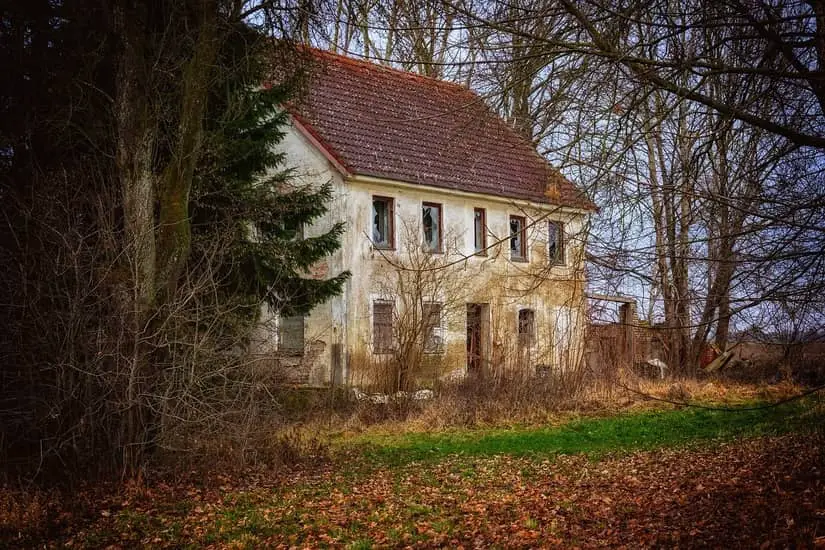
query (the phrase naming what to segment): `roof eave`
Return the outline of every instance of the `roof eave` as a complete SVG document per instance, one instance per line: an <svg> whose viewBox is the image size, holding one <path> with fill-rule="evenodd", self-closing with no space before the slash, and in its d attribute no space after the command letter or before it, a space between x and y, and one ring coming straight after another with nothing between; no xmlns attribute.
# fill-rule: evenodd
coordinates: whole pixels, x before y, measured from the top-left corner
<svg viewBox="0 0 825 550"><path fill-rule="evenodd" d="M423 189L448 195L469 198L476 198L497 202L531 207L544 210L555 209L562 210L567 213L587 215L593 212L590 208L586 208L536 200L520 197L510 197L473 191L460 190L452 188L388 178L383 176L360 173L353 173L347 179L351 182L365 184L395 186L410 189Z"/></svg>
<svg viewBox="0 0 825 550"><path fill-rule="evenodd" d="M354 173L348 168L331 147L326 144L318 133L313 129L311 125L298 114L290 110L289 112L293 125L330 163L343 177L350 177Z"/></svg>

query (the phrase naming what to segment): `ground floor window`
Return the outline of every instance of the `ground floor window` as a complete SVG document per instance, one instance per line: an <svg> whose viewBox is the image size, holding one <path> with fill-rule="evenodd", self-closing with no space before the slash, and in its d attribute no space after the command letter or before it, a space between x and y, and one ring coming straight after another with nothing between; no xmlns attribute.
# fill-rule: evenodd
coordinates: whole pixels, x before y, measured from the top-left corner
<svg viewBox="0 0 825 550"><path fill-rule="evenodd" d="M535 314L534 310L528 309L521 309L518 313L518 331L519 345L527 347L532 346L535 341L536 330L535 323Z"/></svg>
<svg viewBox="0 0 825 550"><path fill-rule="evenodd" d="M390 353L393 351L393 306L392 302L376 301L373 304L373 352L377 354Z"/></svg>
<svg viewBox="0 0 825 550"><path fill-rule="evenodd" d="M286 353L295 354L299 354L303 353L305 345L305 316L301 315L295 316L284 316L279 319L279 349Z"/></svg>
<svg viewBox="0 0 825 550"><path fill-rule="evenodd" d="M437 353L443 351L444 341L442 317L443 309L442 304L438 303L424 303L423 308L424 344L424 351L431 353Z"/></svg>

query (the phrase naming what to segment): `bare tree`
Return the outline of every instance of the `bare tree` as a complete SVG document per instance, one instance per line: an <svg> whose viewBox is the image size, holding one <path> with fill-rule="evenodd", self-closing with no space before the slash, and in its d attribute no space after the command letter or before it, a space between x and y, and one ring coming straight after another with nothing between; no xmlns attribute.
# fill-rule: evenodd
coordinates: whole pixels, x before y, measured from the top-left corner
<svg viewBox="0 0 825 550"><path fill-rule="evenodd" d="M578 22L580 33L570 46L610 60L626 70L635 80L705 106L726 116L781 136L801 146L825 147L825 140L820 137L825 109L825 90L821 73L825 64L825 35L821 26L825 23L825 5L818 1L756 2L684 2L677 4L655 0L644 0L621 6L605 2L581 3L565 0L559 4ZM769 96L774 107L768 111L756 109L745 103L717 97L685 81L685 74L706 82L719 82L735 74L746 75L759 82ZM622 26L638 28L638 34L616 32ZM736 49L726 48L726 43L739 45ZM790 98L786 95L790 89L795 91ZM817 106L814 111L809 110L812 103ZM701 35L701 40L692 39L697 34Z"/></svg>
<svg viewBox="0 0 825 550"><path fill-rule="evenodd" d="M401 252L392 256L382 255L376 268L375 279L380 282L375 292L391 307L392 318L385 336L386 342L373 342L372 370L378 383L393 391L410 391L422 382L431 383L443 374L444 369L451 366L463 369L466 356L462 340L460 349L448 349L446 342L448 327L461 321L466 309L467 293L464 270L468 267L455 261L458 248L454 236L448 233L443 236L444 251L435 255L424 246L418 220L402 220L400 231Z"/></svg>

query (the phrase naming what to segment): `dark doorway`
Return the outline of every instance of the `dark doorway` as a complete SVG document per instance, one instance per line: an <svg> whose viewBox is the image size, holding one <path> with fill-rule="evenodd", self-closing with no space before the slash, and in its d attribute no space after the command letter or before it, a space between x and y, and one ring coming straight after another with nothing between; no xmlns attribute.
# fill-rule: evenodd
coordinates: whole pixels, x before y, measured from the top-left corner
<svg viewBox="0 0 825 550"><path fill-rule="evenodd" d="M468 373L481 373L487 356L487 341L489 338L489 304L467 304L467 337L466 341L467 357L467 367Z"/></svg>

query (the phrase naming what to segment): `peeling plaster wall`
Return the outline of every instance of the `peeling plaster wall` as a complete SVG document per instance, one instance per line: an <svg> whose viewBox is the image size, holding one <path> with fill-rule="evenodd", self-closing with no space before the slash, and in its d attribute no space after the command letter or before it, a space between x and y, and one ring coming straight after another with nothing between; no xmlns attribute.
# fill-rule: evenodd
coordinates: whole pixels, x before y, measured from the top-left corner
<svg viewBox="0 0 825 550"><path fill-rule="evenodd" d="M264 312L264 320L256 345L259 352L266 360L262 362L272 368L283 370L289 381L312 385L327 385L338 381L347 374L338 372L338 378L333 370L333 365L345 365L343 357L334 357L336 350L345 348L347 326L346 321L348 288L342 294L314 308L309 316L305 317L304 330L306 352L300 357L279 354L274 344L277 340L277 322L273 322L273 315L269 312ZM309 237L318 236L330 230L337 221L349 219L344 181L340 173L300 131L290 125L279 147L286 155L284 166L292 168L292 183L298 186L308 185L316 188L329 181L333 187L333 200L328 204L329 212L312 225L304 228L304 236ZM327 277L335 275L347 269L343 252L347 247L346 236L343 246L324 262L315 266L309 276Z"/></svg>
<svg viewBox="0 0 825 550"><path fill-rule="evenodd" d="M314 309L306 321L305 336L316 351L312 366L307 367L307 381L312 384L326 384L336 381L359 385L370 383L375 377L375 363L387 358L373 352L372 306L373 300L392 300L400 310L399 265L408 267L422 258L420 250L422 202L434 202L442 205L444 253L433 259L441 265L460 259L456 265L434 271L446 273L442 290L450 296L430 296L425 299L445 303L443 353L423 355L423 375L431 377L466 367L466 303L489 304L490 341L488 359L498 365L517 364L515 355L526 351L517 345L518 311L523 308L535 310L536 332L535 345L528 350L530 366L562 367L578 360L582 355L584 287L583 249L585 213L482 195L390 182L371 177L344 177L299 130L291 127L282 143L287 165L295 168L296 182L317 185L330 180L335 191L328 215L304 232L308 237L328 230L336 220L346 220L347 226L341 249L324 265L316 268L320 276L349 269L353 274L342 295ZM371 244L373 195L394 198L395 251L378 251ZM528 262L510 261L509 216L525 216L528 226ZM565 266L549 266L547 260L547 223L550 219L565 222ZM489 245L502 238L504 242L489 249L486 256L474 256L473 208L485 208ZM332 349L342 350L337 359Z"/></svg>

